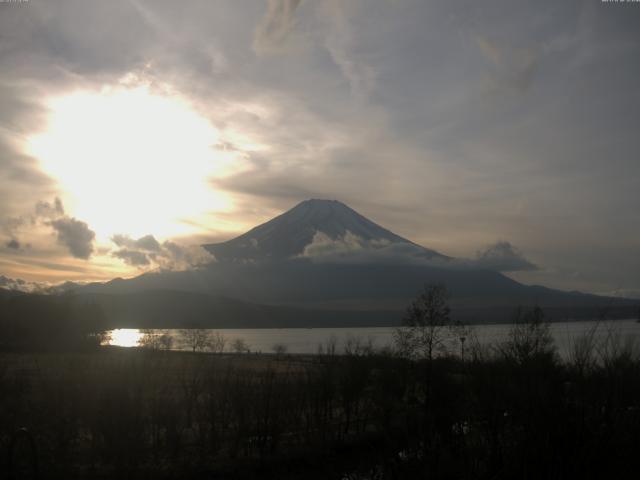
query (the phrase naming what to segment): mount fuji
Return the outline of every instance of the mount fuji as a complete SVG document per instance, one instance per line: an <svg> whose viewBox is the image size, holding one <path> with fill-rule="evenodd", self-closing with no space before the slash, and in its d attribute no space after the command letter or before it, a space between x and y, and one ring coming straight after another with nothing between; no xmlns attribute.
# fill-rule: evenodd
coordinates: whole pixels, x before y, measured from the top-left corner
<svg viewBox="0 0 640 480"><path fill-rule="evenodd" d="M304 256L316 243L328 248L334 242L337 246L352 247L350 253L360 249L377 250L393 247L405 251L409 251L426 259L445 260L450 258L435 251L425 248L397 235L364 217L343 203L333 200L310 199L300 203L293 208L269 221L254 228L242 235L223 243L202 245L205 249L214 255L218 261L241 260L245 261L276 260L290 259ZM324 253L331 249L324 248Z"/></svg>
<svg viewBox="0 0 640 480"><path fill-rule="evenodd" d="M392 325L400 323L405 308L425 284L444 283L451 294L450 302L454 318L465 322L492 323L509 321L516 306L542 306L550 319L596 318L606 311L608 316L631 318L635 312L637 302L521 284L497 271L468 266L459 260L416 244L380 226L338 201L313 199L302 202L286 212L226 242L201 246L216 258L210 264L184 271L154 271L129 279L117 279L76 289L75 296L99 303L114 325L137 327L319 327Z"/></svg>

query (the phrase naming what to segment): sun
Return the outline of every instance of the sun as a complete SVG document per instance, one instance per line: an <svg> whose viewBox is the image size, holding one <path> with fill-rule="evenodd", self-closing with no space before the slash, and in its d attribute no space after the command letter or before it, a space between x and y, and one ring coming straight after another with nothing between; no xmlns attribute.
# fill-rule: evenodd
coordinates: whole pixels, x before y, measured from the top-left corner
<svg viewBox="0 0 640 480"><path fill-rule="evenodd" d="M165 237L191 233L200 216L229 208L229 197L210 188L211 178L224 172L232 160L225 151L215 148L221 140L219 131L178 94L152 92L148 86L131 87L118 85L95 91L82 91L50 99L47 103L49 115L46 129L28 139L27 151L39 160L45 173L54 178L63 192L65 204L73 215L87 222L101 240L118 232L138 237L148 234Z"/></svg>

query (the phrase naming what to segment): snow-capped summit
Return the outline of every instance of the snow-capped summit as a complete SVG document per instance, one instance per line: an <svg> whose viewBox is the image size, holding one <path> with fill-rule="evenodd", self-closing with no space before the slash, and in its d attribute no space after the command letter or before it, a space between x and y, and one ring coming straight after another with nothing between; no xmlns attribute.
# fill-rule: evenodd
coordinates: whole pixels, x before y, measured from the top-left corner
<svg viewBox="0 0 640 480"><path fill-rule="evenodd" d="M437 252L418 246L371 221L337 200L310 199L300 203L291 209L267 222L256 227L242 235L223 243L202 245L205 249L215 255L218 260L261 260L270 259L275 260L293 258L302 255L318 236L335 241L343 241L346 237L357 240L361 245L382 244L406 244L419 248L425 257L445 257Z"/></svg>

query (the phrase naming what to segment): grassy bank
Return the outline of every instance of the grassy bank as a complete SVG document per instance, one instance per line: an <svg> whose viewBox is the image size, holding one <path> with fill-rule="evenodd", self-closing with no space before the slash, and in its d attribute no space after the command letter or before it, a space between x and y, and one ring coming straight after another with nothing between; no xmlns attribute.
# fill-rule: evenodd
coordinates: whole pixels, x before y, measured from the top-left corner
<svg viewBox="0 0 640 480"><path fill-rule="evenodd" d="M619 342L605 349L577 348L571 362L560 363L551 350L524 355L504 349L470 351L466 361L450 358L413 362L396 357L357 350L348 355L281 356L271 355L214 355L107 348L85 353L7 353L0 355L0 438L4 471L28 473L37 468L42 478L317 478L575 478L630 477L640 466L640 361L632 348Z"/></svg>

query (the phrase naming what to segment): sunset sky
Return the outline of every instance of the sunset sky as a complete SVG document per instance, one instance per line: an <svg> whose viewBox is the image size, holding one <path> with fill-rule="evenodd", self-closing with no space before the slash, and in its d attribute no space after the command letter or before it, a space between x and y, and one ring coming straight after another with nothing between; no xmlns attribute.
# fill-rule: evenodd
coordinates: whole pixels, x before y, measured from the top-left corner
<svg viewBox="0 0 640 480"><path fill-rule="evenodd" d="M640 3L604 3L599 0L571 1L277 0L261 1L30 0L0 3L0 275L32 281L98 280L138 274L153 268L181 268L208 260L198 244L229 239L308 198L338 199L393 232L448 255L471 258L504 241L537 268L507 273L518 280L557 288L640 297Z"/></svg>

